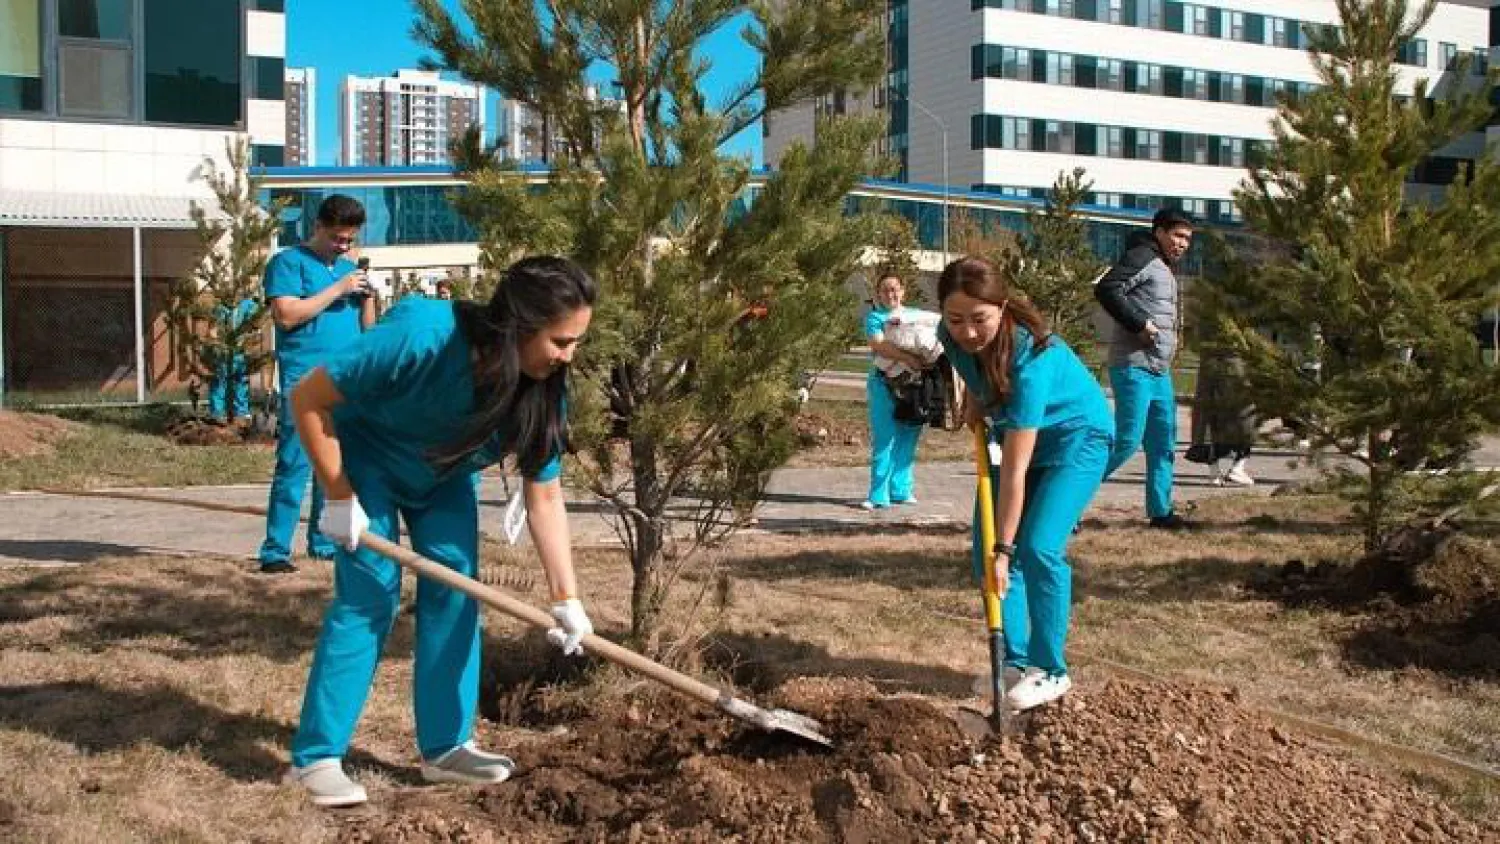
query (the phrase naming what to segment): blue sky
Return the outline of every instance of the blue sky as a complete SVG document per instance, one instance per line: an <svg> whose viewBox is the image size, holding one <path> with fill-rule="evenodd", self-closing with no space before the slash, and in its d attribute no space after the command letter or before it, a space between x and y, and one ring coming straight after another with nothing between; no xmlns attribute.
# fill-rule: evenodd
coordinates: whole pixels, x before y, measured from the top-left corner
<svg viewBox="0 0 1500 844"><path fill-rule="evenodd" d="M320 0L293 0L286 4L287 36L287 64L291 67L316 67L317 74L316 164L329 165L335 163L338 146L338 91L345 75L386 76L401 68L415 68L426 52L409 35L414 12L410 0L362 0L357 5ZM704 44L702 54L712 57L713 67L706 82L711 95L718 97L753 73L756 56L739 35L744 25L732 22ZM726 144L726 154L751 155L757 166L762 161L759 124L752 126ZM494 131L498 112L497 97L492 93L485 109L491 135ZM449 0L448 7L458 9L458 0Z"/></svg>

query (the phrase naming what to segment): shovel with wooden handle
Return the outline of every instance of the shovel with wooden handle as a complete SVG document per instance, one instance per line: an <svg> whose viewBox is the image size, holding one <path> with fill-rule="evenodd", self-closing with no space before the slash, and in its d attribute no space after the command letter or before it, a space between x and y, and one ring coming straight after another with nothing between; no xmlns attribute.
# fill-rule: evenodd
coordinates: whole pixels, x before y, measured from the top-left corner
<svg viewBox="0 0 1500 844"><path fill-rule="evenodd" d="M765 709L734 697L729 692L688 676L596 635L589 634L580 641L585 651L640 674L694 700L717 708L735 718L768 732L789 734L826 747L833 747L833 741L821 732L822 726L812 718L784 709ZM361 535L359 543L420 576L452 588L491 608L544 630L556 628L556 622L548 613L367 531ZM265 517L264 509L246 506L184 500L164 496L116 491L47 490L58 495L109 498L167 504L207 510Z"/></svg>

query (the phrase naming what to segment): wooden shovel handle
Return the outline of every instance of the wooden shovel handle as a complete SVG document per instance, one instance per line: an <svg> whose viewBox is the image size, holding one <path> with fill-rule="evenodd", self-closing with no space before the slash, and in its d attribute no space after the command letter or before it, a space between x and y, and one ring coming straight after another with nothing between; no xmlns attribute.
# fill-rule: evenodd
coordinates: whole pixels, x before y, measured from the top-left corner
<svg viewBox="0 0 1500 844"><path fill-rule="evenodd" d="M558 627L556 620L548 613L376 535L366 532L361 535L360 544L427 579L441 583L507 615L544 630ZM643 675L710 706L724 706L727 695L716 688L667 667L594 634L589 634L582 639L582 645L587 652Z"/></svg>

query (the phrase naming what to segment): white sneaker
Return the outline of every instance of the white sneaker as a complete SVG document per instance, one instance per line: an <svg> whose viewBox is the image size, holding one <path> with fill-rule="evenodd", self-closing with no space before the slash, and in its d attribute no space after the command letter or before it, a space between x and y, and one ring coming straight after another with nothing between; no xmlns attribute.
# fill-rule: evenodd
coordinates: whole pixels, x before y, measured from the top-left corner
<svg viewBox="0 0 1500 844"><path fill-rule="evenodd" d="M477 750L472 741L456 747L434 760L424 760L420 770L426 782L437 783L494 784L507 780L515 769L515 762L508 757Z"/></svg>
<svg viewBox="0 0 1500 844"><path fill-rule="evenodd" d="M1039 672L1027 675L1018 685L1011 688L1007 694L1007 702L1014 711L1025 711L1056 700L1068 692L1072 687L1072 681L1067 675L1049 676Z"/></svg>
<svg viewBox="0 0 1500 844"><path fill-rule="evenodd" d="M1236 461L1224 476L1224 481L1230 484L1242 486L1253 486L1257 483L1248 473L1245 467L1245 460L1241 459Z"/></svg>
<svg viewBox="0 0 1500 844"><path fill-rule="evenodd" d="M887 505L879 505L867 499L858 504L859 509L866 511L873 511L879 509L884 509Z"/></svg>
<svg viewBox="0 0 1500 844"><path fill-rule="evenodd" d="M339 758L329 758L316 761L304 767L292 766L285 777L285 782L298 784L307 790L313 805L328 808L347 807L365 803L368 798L364 788L348 778L344 772Z"/></svg>

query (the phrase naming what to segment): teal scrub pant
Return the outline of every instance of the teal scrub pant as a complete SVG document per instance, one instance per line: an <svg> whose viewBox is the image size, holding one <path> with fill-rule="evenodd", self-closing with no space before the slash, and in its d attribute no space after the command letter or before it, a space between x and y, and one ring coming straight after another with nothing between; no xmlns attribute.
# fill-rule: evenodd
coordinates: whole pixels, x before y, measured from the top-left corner
<svg viewBox="0 0 1500 844"><path fill-rule="evenodd" d="M1116 423L1115 440L1106 475L1110 476L1139 449L1144 447L1146 462L1146 508L1148 516L1154 518L1170 515L1173 511L1172 495L1174 450L1176 441L1176 400L1170 371L1156 373L1141 367L1112 367L1109 373L1114 396Z"/></svg>
<svg viewBox="0 0 1500 844"><path fill-rule="evenodd" d="M291 406L291 390L311 368L288 363L283 360L280 367L281 399L278 416L278 437L275 468L268 498L266 535L258 554L261 565L290 561L292 543L301 515L302 496L312 480L312 498L309 523L307 531L308 553L312 556L325 559L333 558L335 545L318 531L317 525L323 509L324 495L297 433Z"/></svg>
<svg viewBox="0 0 1500 844"><path fill-rule="evenodd" d="M896 421L894 399L879 372L871 371L867 378L867 406L871 436L870 481L867 499L877 506L886 506L913 498L914 490L914 468L917 446L923 427Z"/></svg>
<svg viewBox="0 0 1500 844"><path fill-rule="evenodd" d="M335 582L311 668L298 727L291 746L293 764L301 767L322 759L344 757L369 692L384 643L399 609L401 570L398 565L363 547L352 554L340 548L335 557ZM418 745L423 758L431 760L469 740L477 702L480 665L480 620L476 601L445 586L419 579L416 590L415 653L413 695ZM398 537L398 517L405 521L414 551L471 578L477 574L478 522L476 487L467 473L448 478L419 506L400 505L378 477L356 479L356 491L370 521L370 531L394 542Z"/></svg>
<svg viewBox="0 0 1500 844"><path fill-rule="evenodd" d="M1009 586L1001 605L1006 664L1022 669L1037 668L1052 676L1066 675L1065 645L1070 622L1072 573L1064 552L1074 529L1101 486L1110 453L1110 436L1102 434L1086 434L1063 465L1033 466L1027 473L1025 502L1015 541L1016 551L1009 564ZM972 559L976 580L983 577L982 543L976 499L972 537ZM991 467L992 487L998 491L1000 467Z"/></svg>
<svg viewBox="0 0 1500 844"><path fill-rule="evenodd" d="M232 422L237 419L249 416L249 379L244 356L238 354L230 361L221 363L216 367L209 385L208 408L210 416L214 418L222 418Z"/></svg>

